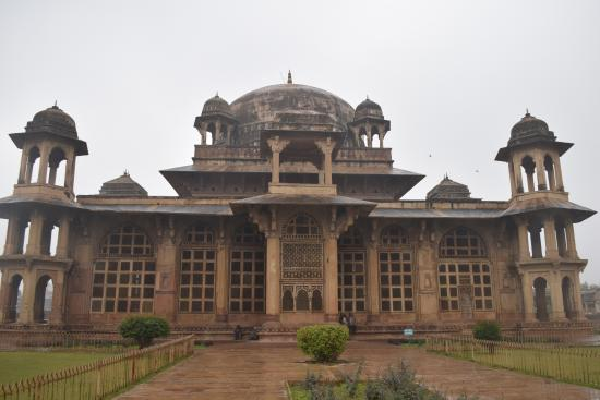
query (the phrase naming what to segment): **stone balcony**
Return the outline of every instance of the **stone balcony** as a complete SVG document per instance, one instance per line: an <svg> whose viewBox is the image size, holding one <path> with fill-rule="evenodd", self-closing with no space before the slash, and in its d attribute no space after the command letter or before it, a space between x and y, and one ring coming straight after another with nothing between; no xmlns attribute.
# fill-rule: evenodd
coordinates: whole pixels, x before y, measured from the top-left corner
<svg viewBox="0 0 600 400"><path fill-rule="evenodd" d="M337 196L337 185L313 184L287 183L276 183L268 182L268 194L293 195L309 195L332 196Z"/></svg>

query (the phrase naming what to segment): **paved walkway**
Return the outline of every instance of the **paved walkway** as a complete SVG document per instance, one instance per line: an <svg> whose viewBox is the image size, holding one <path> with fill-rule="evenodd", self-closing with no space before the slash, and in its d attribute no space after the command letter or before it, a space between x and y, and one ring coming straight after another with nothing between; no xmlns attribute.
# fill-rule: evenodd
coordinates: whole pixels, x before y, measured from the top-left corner
<svg viewBox="0 0 600 400"><path fill-rule="evenodd" d="M307 359L296 347L294 343L279 343L247 342L217 344L206 349L197 350L193 356L120 396L121 400L154 399L261 400L286 399L285 380L301 380L309 369L326 377L334 378L342 371L353 372L360 361L364 363L364 376L373 376L387 365L405 359L416 371L418 376L427 386L437 388L454 397L462 393L478 396L481 400L490 399L514 400L518 399L537 400L600 400L600 391L572 385L560 384L550 380L482 366L474 363L456 360L414 348L401 348L382 342L364 342L352 341L341 358L348 363L331 366L323 366L306 363Z"/></svg>

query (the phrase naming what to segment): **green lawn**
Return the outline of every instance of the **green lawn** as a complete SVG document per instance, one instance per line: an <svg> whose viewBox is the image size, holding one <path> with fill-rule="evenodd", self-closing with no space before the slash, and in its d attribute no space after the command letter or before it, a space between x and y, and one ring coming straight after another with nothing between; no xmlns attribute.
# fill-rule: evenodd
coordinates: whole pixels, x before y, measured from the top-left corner
<svg viewBox="0 0 600 400"><path fill-rule="evenodd" d="M5 384L14 383L24 378L56 371L72 366L84 365L89 363L109 356L109 354L101 352L84 352L46 351L48 352L36 351L10 351L8 352L0 352L0 384Z"/></svg>

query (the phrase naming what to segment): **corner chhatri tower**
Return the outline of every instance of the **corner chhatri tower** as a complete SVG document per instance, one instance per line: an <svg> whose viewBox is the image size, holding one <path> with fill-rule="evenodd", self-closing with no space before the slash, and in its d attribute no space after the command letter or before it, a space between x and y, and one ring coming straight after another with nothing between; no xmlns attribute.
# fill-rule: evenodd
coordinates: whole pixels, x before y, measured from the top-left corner
<svg viewBox="0 0 600 400"><path fill-rule="evenodd" d="M467 324L480 319L496 319L505 324L575 323L583 319L579 297L579 274L587 264L576 252L574 225L596 212L569 202L562 176L561 157L573 144L558 142L546 123L527 114L513 128L508 144L499 151L495 160L507 162L513 197L507 201L486 201L472 196L467 186L445 177L422 201L401 199L424 175L393 167L392 150L383 144L392 127L379 104L368 98L353 109L346 101L322 89L292 83L291 73L286 84L258 88L230 103L217 95L207 101L193 125L201 135L191 165L160 171L179 195L175 196L151 196L127 173L103 184L97 195L74 195L75 157L88 154L86 144L79 139L72 118L55 106L36 114L23 133L10 134L22 154L21 168L11 196L0 199L0 217L10 220L1 265L1 324L44 324L110 329L127 315L144 313L165 316L176 329L211 332L237 325L288 329L304 324L337 321L339 313L354 314L360 327L440 326ZM49 286L52 290L51 308L45 300Z"/></svg>

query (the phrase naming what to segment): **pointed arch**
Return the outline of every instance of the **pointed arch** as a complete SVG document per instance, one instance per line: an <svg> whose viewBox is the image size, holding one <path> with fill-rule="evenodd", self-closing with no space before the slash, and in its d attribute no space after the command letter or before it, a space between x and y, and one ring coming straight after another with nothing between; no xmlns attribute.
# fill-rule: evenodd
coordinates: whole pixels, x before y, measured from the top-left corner
<svg viewBox="0 0 600 400"><path fill-rule="evenodd" d="M463 227L457 227L446 232L442 237L440 244L440 257L445 258L445 257L460 258L485 257L487 256L487 250L483 239L479 233L469 228Z"/></svg>
<svg viewBox="0 0 600 400"><path fill-rule="evenodd" d="M296 300L296 311L300 312L305 311L307 312L310 311L310 304L308 292L303 289L299 289L297 293Z"/></svg>
<svg viewBox="0 0 600 400"><path fill-rule="evenodd" d="M295 215L291 218L288 221L282 228L282 236L288 239L321 239L322 235L322 228L316 219L309 214L301 212Z"/></svg>
<svg viewBox="0 0 600 400"><path fill-rule="evenodd" d="M312 312L319 312L323 311L323 302L322 295L320 290L314 290L312 293L311 304L311 308Z"/></svg>
<svg viewBox="0 0 600 400"><path fill-rule="evenodd" d="M395 246L404 245L408 244L408 236L406 232L403 228L398 225L389 225L382 230L380 238L380 242L382 246Z"/></svg>
<svg viewBox="0 0 600 400"><path fill-rule="evenodd" d="M294 308L293 303L294 303L293 296L290 290L286 289L284 291L282 303L282 307L284 312L289 312L293 311Z"/></svg>
<svg viewBox="0 0 600 400"><path fill-rule="evenodd" d="M34 321L37 323L47 323L49 319L49 314L51 311L53 292L52 294L53 284L50 276L45 275L39 278L36 284L34 303ZM47 297L51 297L48 300Z"/></svg>

